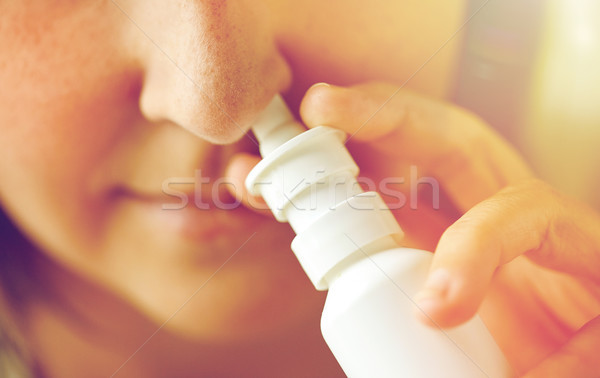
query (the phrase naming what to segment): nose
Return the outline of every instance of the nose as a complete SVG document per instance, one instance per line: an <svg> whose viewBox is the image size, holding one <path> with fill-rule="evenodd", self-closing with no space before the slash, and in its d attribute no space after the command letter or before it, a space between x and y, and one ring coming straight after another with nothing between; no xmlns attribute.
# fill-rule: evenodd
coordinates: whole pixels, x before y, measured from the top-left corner
<svg viewBox="0 0 600 378"><path fill-rule="evenodd" d="M155 122L172 122L213 143L224 144L233 142L241 137L249 128L252 122L274 95L288 87L291 81L291 70L276 46L276 30L270 8L267 4L256 0L237 0L232 2L224 0L174 0L168 1L156 0L136 3L144 3L137 6L122 6L138 29L135 33L136 43L142 45L140 56L144 71L144 77L140 99L140 111L149 120Z"/></svg>

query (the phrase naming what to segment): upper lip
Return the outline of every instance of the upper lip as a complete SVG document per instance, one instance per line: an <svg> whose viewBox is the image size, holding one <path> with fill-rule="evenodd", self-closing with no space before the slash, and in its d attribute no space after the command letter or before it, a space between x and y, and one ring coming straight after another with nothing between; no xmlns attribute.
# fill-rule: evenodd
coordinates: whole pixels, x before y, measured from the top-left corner
<svg viewBox="0 0 600 378"><path fill-rule="evenodd" d="M187 169L178 169L179 172L190 172L183 175L170 177L166 176L150 178L139 177L130 181L125 180L115 190L119 194L151 202L172 201L178 199L165 193L166 188L183 194L191 201L197 198L204 203L213 203L216 195L221 200L234 201L228 189L228 183L220 181L218 187L213 187L218 180L225 176L225 171L231 157L239 152L255 152L254 145L249 141L229 146L220 146L221 152L213 155L211 159L198 164ZM205 177L204 172L209 172ZM207 169L203 170L204 165Z"/></svg>
<svg viewBox="0 0 600 378"><path fill-rule="evenodd" d="M162 191L159 192L153 191L133 189L124 187L118 190L118 194L146 202L161 203L177 203L181 201L180 195L187 199L188 205L194 205L198 206L202 204L208 204L211 208L220 204L230 204L235 202L234 198L227 190L225 185L220 185L216 192L211 184L201 184L207 188L198 191L194 188L186 190L176 188L172 189L178 193L169 194Z"/></svg>

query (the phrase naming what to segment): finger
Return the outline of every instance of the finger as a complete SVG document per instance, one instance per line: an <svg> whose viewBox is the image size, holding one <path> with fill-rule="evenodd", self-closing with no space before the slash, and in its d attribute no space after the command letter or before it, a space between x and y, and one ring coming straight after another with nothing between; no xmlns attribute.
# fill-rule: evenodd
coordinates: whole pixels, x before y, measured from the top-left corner
<svg viewBox="0 0 600 378"><path fill-rule="evenodd" d="M257 156L246 153L238 153L231 158L225 172L225 176L232 185L226 185L231 194L246 207L263 215L268 216L272 216L271 212L264 200L260 197L252 195L247 191L245 184L245 180L248 174L252 169L261 159Z"/></svg>
<svg viewBox="0 0 600 378"><path fill-rule="evenodd" d="M392 93L392 87L386 85L348 88L336 86L324 83L318 83L309 88L300 106L300 114L308 128L322 125L326 125L339 128L361 141L371 141L388 134L393 131L396 126L402 124L406 115L406 109L405 104L390 111L390 107L397 104L393 104L382 111L378 111Z"/></svg>
<svg viewBox="0 0 600 378"><path fill-rule="evenodd" d="M600 315L587 323L563 346L559 350L548 357L524 376L524 378L564 378L569 377L592 378L596 378L600 377L600 361L598 358L598 349L600 349Z"/></svg>
<svg viewBox="0 0 600 378"><path fill-rule="evenodd" d="M535 179L517 186L508 188L472 208L443 234L436 249L427 283L417 297L418 304L425 314L420 317L427 323L433 323L443 327L455 326L467 320L475 314L484 297L496 269L520 255L525 254L539 264L558 270L597 280L595 269L600 263L600 258L597 249L600 244L600 239L596 231L600 225L597 215L578 206L572 201L568 201L548 186Z"/></svg>
<svg viewBox="0 0 600 378"><path fill-rule="evenodd" d="M383 151L422 167L439 179L457 206L463 211L495 193L506 185L531 176L531 172L515 151L478 118L459 108L421 96L411 91L380 83L371 83L349 88L345 88L323 84L315 85L308 90L301 105L301 116L308 127L326 125L338 128L348 133L354 141L374 143Z"/></svg>

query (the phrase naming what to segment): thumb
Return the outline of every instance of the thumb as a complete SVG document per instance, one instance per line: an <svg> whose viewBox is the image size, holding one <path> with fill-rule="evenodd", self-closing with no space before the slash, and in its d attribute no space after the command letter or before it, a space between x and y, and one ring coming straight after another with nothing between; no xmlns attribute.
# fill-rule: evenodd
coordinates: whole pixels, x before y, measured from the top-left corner
<svg viewBox="0 0 600 378"><path fill-rule="evenodd" d="M421 310L420 315L426 323L433 323L442 327L451 327L462 323L474 315L485 296L496 269L520 255L525 255L538 265L598 282L597 268L600 264L600 255L596 252L600 243L600 236L597 231L600 226L600 219L597 214L587 207L562 195L548 185L538 180L527 180L516 186L508 187L472 208L443 234L435 252L428 280L416 299Z"/></svg>
<svg viewBox="0 0 600 378"><path fill-rule="evenodd" d="M556 205L552 194L535 182L507 188L472 208L444 232L437 246L425 287L416 297L417 304L421 311L418 315L424 322L442 327L451 327L465 322L475 314L484 298L497 268L525 252L539 250L546 241L546 236Z"/></svg>
<svg viewBox="0 0 600 378"><path fill-rule="evenodd" d="M268 216L272 216L271 212L264 200L260 197L250 194L247 190L245 184L245 180L248 174L252 169L261 159L257 156L246 153L238 153L231 158L225 172L226 181L233 185L226 185L231 194L246 207L263 215Z"/></svg>
<svg viewBox="0 0 600 378"><path fill-rule="evenodd" d="M597 357L597 352L600 347L600 315L587 323L564 345L556 352L549 356L538 365L526 374L523 378L550 378L579 377L583 378L587 377L591 378L600 376L600 362Z"/></svg>

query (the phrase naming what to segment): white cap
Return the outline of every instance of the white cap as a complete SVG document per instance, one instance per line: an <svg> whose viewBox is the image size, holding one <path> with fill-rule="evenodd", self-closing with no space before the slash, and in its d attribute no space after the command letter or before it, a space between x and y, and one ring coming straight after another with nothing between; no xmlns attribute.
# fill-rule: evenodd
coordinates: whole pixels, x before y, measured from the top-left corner
<svg viewBox="0 0 600 378"><path fill-rule="evenodd" d="M280 222L289 222L297 234L292 244L292 249L309 277L318 290L328 289L328 274L349 257L363 254L362 248L384 238L393 237L396 241L402 236L402 232L390 210L376 192L363 193L356 179L359 169L344 145L345 133L329 127L320 126L307 131L296 121L281 98L277 95L258 119L252 130L259 141L263 158L247 176L246 185L250 193L262 196ZM337 190L340 184L346 191ZM337 197L341 192L342 198Z"/></svg>

